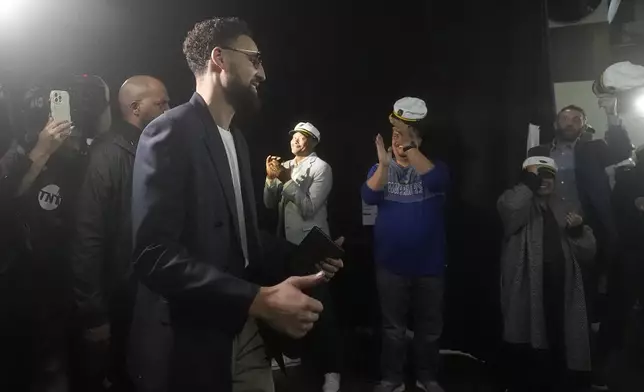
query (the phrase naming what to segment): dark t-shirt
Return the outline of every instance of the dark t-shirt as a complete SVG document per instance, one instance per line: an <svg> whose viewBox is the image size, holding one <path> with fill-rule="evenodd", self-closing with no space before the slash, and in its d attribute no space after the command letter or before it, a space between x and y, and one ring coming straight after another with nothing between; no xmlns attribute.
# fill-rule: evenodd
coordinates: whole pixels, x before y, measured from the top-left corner
<svg viewBox="0 0 644 392"><path fill-rule="evenodd" d="M549 208L542 209L544 223L543 240L543 263L557 263L560 265L564 265L564 255L561 240L561 234L559 226L553 213Z"/></svg>
<svg viewBox="0 0 644 392"><path fill-rule="evenodd" d="M68 157L53 156L48 162L32 185L22 196L15 200L16 227L21 227L23 240L17 283L23 291L23 298L36 314L41 313L57 312L62 307L71 306L73 283L68 252L69 241L73 228L73 216L75 209L76 199L86 164L84 156Z"/></svg>
<svg viewBox="0 0 644 392"><path fill-rule="evenodd" d="M565 276L566 260L562 245L562 236L563 234L553 213L549 208L542 209L544 226L543 239L543 297L546 328L549 347L557 361L561 361L565 358L564 343L564 298Z"/></svg>

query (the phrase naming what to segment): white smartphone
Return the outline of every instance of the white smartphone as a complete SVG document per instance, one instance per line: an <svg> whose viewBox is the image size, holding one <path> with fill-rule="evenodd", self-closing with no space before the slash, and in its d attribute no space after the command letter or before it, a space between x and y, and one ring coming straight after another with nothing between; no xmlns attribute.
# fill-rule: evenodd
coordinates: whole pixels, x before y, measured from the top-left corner
<svg viewBox="0 0 644 392"><path fill-rule="evenodd" d="M60 90L52 90L50 93L50 112L52 117L54 121L67 121L71 122L71 118L70 97L68 92Z"/></svg>

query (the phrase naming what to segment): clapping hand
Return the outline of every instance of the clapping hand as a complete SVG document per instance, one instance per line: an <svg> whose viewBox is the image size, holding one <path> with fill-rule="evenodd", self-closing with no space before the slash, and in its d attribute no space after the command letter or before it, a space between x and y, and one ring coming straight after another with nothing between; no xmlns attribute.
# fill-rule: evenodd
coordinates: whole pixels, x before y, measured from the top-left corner
<svg viewBox="0 0 644 392"><path fill-rule="evenodd" d="M538 166L536 165L530 165L525 168L525 172L526 171L530 173L534 173L532 174L538 175Z"/></svg>
<svg viewBox="0 0 644 392"><path fill-rule="evenodd" d="M644 197L637 197L635 200L635 206L640 212L644 212Z"/></svg>
<svg viewBox="0 0 644 392"><path fill-rule="evenodd" d="M391 157L392 147L389 147L389 149L385 149L384 142L382 136L378 134L375 141L377 152L379 164L381 166L388 167L391 161Z"/></svg>
<svg viewBox="0 0 644 392"><path fill-rule="evenodd" d="M277 179L281 170L281 158L276 156L268 156L266 160L266 172L267 178L272 179Z"/></svg>
<svg viewBox="0 0 644 392"><path fill-rule="evenodd" d="M583 218L578 214L573 212L566 214L566 219L567 227L570 228L574 228L582 225L583 223Z"/></svg>

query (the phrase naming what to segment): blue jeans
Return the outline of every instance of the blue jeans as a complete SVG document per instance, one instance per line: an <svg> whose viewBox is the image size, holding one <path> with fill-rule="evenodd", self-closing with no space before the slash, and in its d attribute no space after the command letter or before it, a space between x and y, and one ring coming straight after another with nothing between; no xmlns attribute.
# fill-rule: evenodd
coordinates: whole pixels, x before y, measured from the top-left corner
<svg viewBox="0 0 644 392"><path fill-rule="evenodd" d="M441 335L443 323L442 314L443 290L443 277L428 276L408 277L394 274L379 266L377 272L377 284L380 300L383 330L382 341L381 368L383 380L395 383L404 383L404 368L406 356L406 332L408 328L407 322L410 310L413 320L414 337L413 342L417 379L422 382L435 381L438 369L439 351L439 339Z"/></svg>

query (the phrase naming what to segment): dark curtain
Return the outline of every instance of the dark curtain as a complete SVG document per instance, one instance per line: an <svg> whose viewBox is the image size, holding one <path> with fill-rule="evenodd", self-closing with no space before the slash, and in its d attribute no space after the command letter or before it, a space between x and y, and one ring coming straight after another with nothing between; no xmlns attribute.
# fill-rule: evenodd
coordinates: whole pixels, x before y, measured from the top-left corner
<svg viewBox="0 0 644 392"><path fill-rule="evenodd" d="M452 120L451 127L452 140L448 147L455 182L449 209L448 231L450 255L447 279L446 316L444 346L463 350L493 362L498 354L501 332L499 300L499 264L501 241L501 229L496 210L496 200L505 188L515 183L520 173L520 166L526 155L526 139L529 122L540 125L546 134L553 119L554 102L548 67L547 21L544 4L540 1L522 2L506 1L494 6L491 2L470 3L462 17L462 22L451 26L455 31L461 31L463 40L459 49L459 63L466 64L465 68L451 73L456 79L463 78L452 91L456 95L454 103L446 111Z"/></svg>

